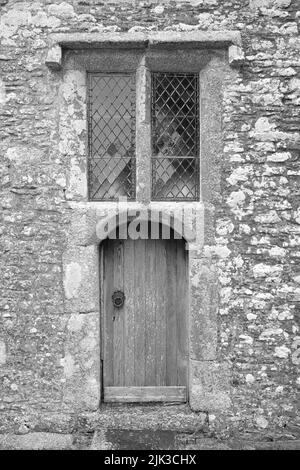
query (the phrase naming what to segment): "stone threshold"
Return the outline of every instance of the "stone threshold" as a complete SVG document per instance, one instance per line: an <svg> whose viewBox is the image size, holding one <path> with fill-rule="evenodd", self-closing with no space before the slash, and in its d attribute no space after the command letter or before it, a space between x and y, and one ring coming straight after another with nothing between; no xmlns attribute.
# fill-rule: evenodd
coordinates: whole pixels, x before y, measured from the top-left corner
<svg viewBox="0 0 300 470"><path fill-rule="evenodd" d="M180 436L191 437L208 435L208 417L206 412L193 412L187 404L101 404L98 410L94 412L82 412L77 415L69 415L68 426L61 426L59 413L55 413L55 416L51 417L51 413L46 416L40 415L40 419L45 421L33 429L23 430L24 434L16 434L12 433L0 434L0 450L11 449L19 450L28 449L43 450L47 449L68 450L81 450L85 449L96 450L121 449L147 449L151 450L160 449L177 449L180 444Z"/></svg>
<svg viewBox="0 0 300 470"><path fill-rule="evenodd" d="M146 404L142 405L128 404L102 404L98 410L91 419L90 424L95 430L107 428L114 429L147 430L160 430L192 433L196 432L200 432L208 430L208 415L204 412L195 412L190 409L189 405L185 404L180 405L168 404Z"/></svg>
<svg viewBox="0 0 300 470"><path fill-rule="evenodd" d="M180 435L193 436L204 434L208 432L208 417L206 412L193 412L187 404L144 404L140 405L130 404L102 404L100 408L93 418L93 421L89 423L95 431L91 442L90 449L95 450L122 449L128 450L132 449L137 450L155 450L163 449L176 450L179 445L178 439Z"/></svg>
<svg viewBox="0 0 300 470"><path fill-rule="evenodd" d="M155 403L143 404L119 404L111 403L107 404L101 403L98 409L94 411L75 410L65 409L58 407L52 410L48 408L38 410L31 408L23 408L12 410L2 410L2 424L0 421L0 436L6 434L18 435L32 433L77 434L92 433L100 429L125 429L140 430L144 429L153 430L169 430L179 432L192 433L208 429L208 414L204 412L198 412L192 411L188 404L176 404L172 403L166 404Z"/></svg>

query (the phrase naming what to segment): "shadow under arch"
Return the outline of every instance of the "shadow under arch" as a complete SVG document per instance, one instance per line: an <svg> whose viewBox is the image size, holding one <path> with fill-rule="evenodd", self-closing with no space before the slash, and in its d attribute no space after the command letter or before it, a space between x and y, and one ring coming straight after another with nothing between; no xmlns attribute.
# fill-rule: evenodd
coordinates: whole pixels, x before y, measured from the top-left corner
<svg viewBox="0 0 300 470"><path fill-rule="evenodd" d="M194 239L194 235L191 229L186 227L182 219L167 211L161 211L150 209L137 209L134 215L129 213L133 211L121 210L98 221L96 228L97 239L100 243L107 239L130 239L134 240L141 239L173 239L178 240L182 239L185 243L187 249Z"/></svg>

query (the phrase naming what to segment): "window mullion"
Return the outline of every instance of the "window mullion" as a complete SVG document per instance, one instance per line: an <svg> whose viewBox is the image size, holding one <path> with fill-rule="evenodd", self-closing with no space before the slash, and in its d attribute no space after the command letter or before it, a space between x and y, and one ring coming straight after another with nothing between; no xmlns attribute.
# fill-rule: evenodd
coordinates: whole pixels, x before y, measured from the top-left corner
<svg viewBox="0 0 300 470"><path fill-rule="evenodd" d="M136 78L136 197L138 202L149 203L151 198L151 109L151 74L145 63L145 58L144 56L137 69Z"/></svg>

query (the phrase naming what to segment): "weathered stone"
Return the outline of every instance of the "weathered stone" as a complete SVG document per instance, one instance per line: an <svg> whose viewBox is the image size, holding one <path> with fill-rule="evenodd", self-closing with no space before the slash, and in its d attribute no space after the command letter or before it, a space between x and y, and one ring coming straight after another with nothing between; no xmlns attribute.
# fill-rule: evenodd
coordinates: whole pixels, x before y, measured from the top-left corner
<svg viewBox="0 0 300 470"><path fill-rule="evenodd" d="M205 47L209 46L212 48L221 44L225 47L230 47L231 45L242 46L241 39L241 35L239 31L200 31L194 26L178 24L179 28L184 31L180 34L177 32L165 30L157 32L149 31L143 27L131 29L124 33L112 34L108 32L100 34L89 33L65 34L53 34L51 37L52 44L60 44L63 48L80 49L98 48L127 47L143 48L148 45L151 48L178 48L178 45L184 46ZM234 50L240 54L242 52Z"/></svg>
<svg viewBox="0 0 300 470"><path fill-rule="evenodd" d="M6 346L5 344L1 339L0 344L0 365L4 365L6 362Z"/></svg>
<svg viewBox="0 0 300 470"><path fill-rule="evenodd" d="M97 311L99 307L98 263L97 254L97 246L92 245L85 247L70 247L69 251L64 254L64 283L66 302L66 310L70 312L78 311L82 313L86 312Z"/></svg>
<svg viewBox="0 0 300 470"><path fill-rule="evenodd" d="M101 391L100 376L100 316L98 311L93 313L80 314L76 313L70 316L67 325L67 336L64 355L60 361L64 375L64 385L63 400L65 404L71 408L79 410L94 410L98 408L100 400L100 389Z"/></svg>
<svg viewBox="0 0 300 470"><path fill-rule="evenodd" d="M27 25L31 17L30 11L26 10L26 4L25 7L21 4L19 7L13 8L5 13L1 16L0 25L0 37L7 38L13 36L18 30L22 26Z"/></svg>
<svg viewBox="0 0 300 470"><path fill-rule="evenodd" d="M288 357L291 351L290 350L290 349L285 346L279 346L275 348L275 351L274 356L276 356L283 359Z"/></svg>
<svg viewBox="0 0 300 470"><path fill-rule="evenodd" d="M69 19L75 16L74 8L73 7L71 3L69 3L62 1L64 2L62 2L58 4L53 4L49 6L48 11L50 15L56 16L63 19Z"/></svg>
<svg viewBox="0 0 300 470"><path fill-rule="evenodd" d="M192 361L191 366L191 381L190 400L191 408L195 411L201 411L206 410L210 412L221 410L225 410L231 406L230 387L229 382L230 372L230 368L229 364L224 362L220 363L211 361Z"/></svg>
<svg viewBox="0 0 300 470"><path fill-rule="evenodd" d="M262 416L258 416L256 419L256 423L258 427L263 429L267 428L269 423L268 422L266 418Z"/></svg>
<svg viewBox="0 0 300 470"><path fill-rule="evenodd" d="M5 87L5 85L1 78L0 81L0 110L3 109L4 106L7 100L6 92Z"/></svg>
<svg viewBox="0 0 300 470"><path fill-rule="evenodd" d="M217 338L217 306L214 295L217 279L216 272L213 266L208 266L201 260L195 259L190 261L191 265L191 306L192 312L190 320L191 335L190 352L192 360L213 360L216 358ZM201 343L196 339L200 337L205 338Z"/></svg>
<svg viewBox="0 0 300 470"><path fill-rule="evenodd" d="M292 0L250 0L250 8L256 9L257 8L263 9L278 8L286 8L290 5Z"/></svg>
<svg viewBox="0 0 300 470"><path fill-rule="evenodd" d="M288 152L279 152L268 156L267 159L267 161L276 162L283 162L291 158L291 154Z"/></svg>
<svg viewBox="0 0 300 470"><path fill-rule="evenodd" d="M255 277L264 277L269 275L270 276L275 276L281 273L283 269L282 266L272 266L261 263L256 265L255 265L253 269L253 273Z"/></svg>
<svg viewBox="0 0 300 470"><path fill-rule="evenodd" d="M229 62L231 66L236 67L242 65L245 59L245 57L244 53L241 48L241 47L235 45L231 45L229 48Z"/></svg>
<svg viewBox="0 0 300 470"><path fill-rule="evenodd" d="M53 70L60 70L61 66L62 56L62 51L60 46L59 45L55 45L49 49L45 62L48 67Z"/></svg>
<svg viewBox="0 0 300 470"><path fill-rule="evenodd" d="M17 435L4 434L0 435L0 449L5 450L73 450L73 439L72 435L67 434L35 433L28 433L30 434L15 436Z"/></svg>

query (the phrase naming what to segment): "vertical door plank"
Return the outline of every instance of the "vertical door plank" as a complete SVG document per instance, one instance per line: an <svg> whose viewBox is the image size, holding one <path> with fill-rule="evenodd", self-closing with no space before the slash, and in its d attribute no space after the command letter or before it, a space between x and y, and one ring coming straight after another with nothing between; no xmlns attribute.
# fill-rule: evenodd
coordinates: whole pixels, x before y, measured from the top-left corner
<svg viewBox="0 0 300 470"><path fill-rule="evenodd" d="M187 270L188 252L185 248L184 243L179 240L177 243L177 278L176 282L177 286L177 385L187 386L188 375L188 351L187 328L188 297L188 287Z"/></svg>
<svg viewBox="0 0 300 470"><path fill-rule="evenodd" d="M156 326L155 330L156 346L156 386L166 386L166 311L167 295L168 295L166 287L166 252L164 240L155 240L155 255L156 277L155 281L156 301Z"/></svg>
<svg viewBox="0 0 300 470"><path fill-rule="evenodd" d="M119 308L114 308L114 317L113 321L114 337L114 386L124 386L124 307ZM124 245L122 240L114 240L114 290L124 290Z"/></svg>
<svg viewBox="0 0 300 470"><path fill-rule="evenodd" d="M134 241L134 269L135 291L134 305L135 315L135 381L134 385L139 386L145 385L145 250L146 240L139 239Z"/></svg>
<svg viewBox="0 0 300 470"><path fill-rule="evenodd" d="M124 292L125 296L124 313L124 352L125 386L131 386L135 385L134 378L135 348L135 323L134 308L135 310L134 300L136 295L134 281L134 274L135 270L134 263L134 241L129 239L124 241Z"/></svg>
<svg viewBox="0 0 300 470"><path fill-rule="evenodd" d="M146 386L152 386L156 384L156 370L155 372L156 362L155 358L156 352L155 344L156 342L155 338L156 320L156 288L155 283L156 275L155 262L156 264L155 240L146 240L146 245L145 274L145 341L146 378L145 383Z"/></svg>
<svg viewBox="0 0 300 470"><path fill-rule="evenodd" d="M166 332L167 330L166 340L167 344L166 351L167 360L166 365L166 386L177 385L177 312L178 308L177 301L177 271L176 273L177 265L177 240L166 240L166 251L167 273L167 292L168 298L166 308Z"/></svg>
<svg viewBox="0 0 300 470"><path fill-rule="evenodd" d="M104 366L103 373L104 385L107 386L114 385L113 356L113 344L114 340L113 319L114 310L111 298L113 292L114 266L114 249L111 241L105 240L103 243L103 264L104 262L103 271L104 275L103 284L104 305L105 311L103 316L104 320L103 331L104 350L103 365Z"/></svg>

